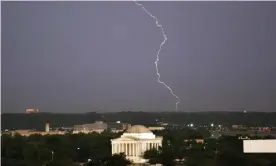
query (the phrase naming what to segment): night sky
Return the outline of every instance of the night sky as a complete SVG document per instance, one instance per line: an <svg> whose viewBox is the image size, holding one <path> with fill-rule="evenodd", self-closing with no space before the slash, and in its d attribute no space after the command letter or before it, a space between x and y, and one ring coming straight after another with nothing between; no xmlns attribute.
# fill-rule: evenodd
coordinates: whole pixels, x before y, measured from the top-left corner
<svg viewBox="0 0 276 166"><path fill-rule="evenodd" d="M2 112L24 112L26 108L38 108L44 112L88 112L100 110L107 111L174 111L176 100L164 86L158 83L154 63L159 46L163 39L162 33L153 20L138 6L131 2L2 2L2 70ZM236 111L240 110L257 111L276 111L276 2L141 2L150 12L158 18L164 29L168 39L160 54L159 68L162 80L171 87L181 100L179 111Z"/></svg>

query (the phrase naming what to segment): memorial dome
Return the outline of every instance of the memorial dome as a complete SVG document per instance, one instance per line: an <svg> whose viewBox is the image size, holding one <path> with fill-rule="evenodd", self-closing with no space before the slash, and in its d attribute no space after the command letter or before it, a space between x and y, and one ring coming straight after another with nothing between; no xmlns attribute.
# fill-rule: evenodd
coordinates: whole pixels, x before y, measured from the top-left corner
<svg viewBox="0 0 276 166"><path fill-rule="evenodd" d="M148 128L142 125L135 125L131 127L124 132L127 133L140 133L138 134L145 133L152 133Z"/></svg>

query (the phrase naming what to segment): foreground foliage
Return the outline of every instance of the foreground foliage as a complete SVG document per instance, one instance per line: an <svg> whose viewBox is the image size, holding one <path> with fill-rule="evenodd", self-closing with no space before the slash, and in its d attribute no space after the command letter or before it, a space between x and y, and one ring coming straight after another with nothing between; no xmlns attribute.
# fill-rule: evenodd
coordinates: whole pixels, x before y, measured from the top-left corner
<svg viewBox="0 0 276 166"><path fill-rule="evenodd" d="M80 163L86 163L85 166L123 166L127 165L131 162L126 159L123 153L111 156L111 139L119 137L122 133L113 133L106 131L100 134L96 133L86 134L49 135L42 136L40 135L32 135L28 137L24 137L19 135L15 135L3 134L1 137L1 165L6 166L74 166ZM161 163L166 166L182 165L189 166L276 166L276 154L244 154L242 148L242 140L237 139L237 137L222 137L218 140L212 139L205 139L205 143L198 143L194 141L186 142L183 140L187 139L208 137L209 133L202 129L198 130L184 128L182 129L173 129L153 132L158 136L163 136L163 145L157 150L155 149L145 152L144 157L148 159L151 164ZM88 164L87 162L89 158L90 162Z"/></svg>
<svg viewBox="0 0 276 166"><path fill-rule="evenodd" d="M86 134L79 134L57 135L48 135L44 136L38 135L32 135L28 137L24 137L19 135L14 135L14 136L7 134L2 135L1 158L2 164L6 166L33 166L49 164L52 165L67 166L71 164L78 163L84 163L88 161L88 159L95 161L110 157L111 153L111 146L110 139L117 138L121 133L116 133L104 132L100 134L96 133Z"/></svg>
<svg viewBox="0 0 276 166"><path fill-rule="evenodd" d="M226 137L224 136L217 140L213 139L209 139L205 140L205 143L188 142L172 141L167 145L165 140L162 148L160 146L158 150L154 149L145 152L144 157L152 164L160 163L166 166L182 165L189 166L276 166L276 154L244 154L243 149L242 140L239 140L236 136ZM175 137L172 134L171 137Z"/></svg>

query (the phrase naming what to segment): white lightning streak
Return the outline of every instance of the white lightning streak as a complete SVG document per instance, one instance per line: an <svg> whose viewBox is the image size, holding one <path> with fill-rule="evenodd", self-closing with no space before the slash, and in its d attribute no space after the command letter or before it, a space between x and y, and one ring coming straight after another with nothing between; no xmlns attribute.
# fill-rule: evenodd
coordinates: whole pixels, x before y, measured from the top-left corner
<svg viewBox="0 0 276 166"><path fill-rule="evenodd" d="M165 43L167 39L166 35L163 28L161 24L159 24L158 19L147 10L143 5L139 3L135 0L133 0L135 4L141 7L150 17L154 19L157 26L158 27L160 28L164 38L163 42L161 43L159 49L157 53L157 57L155 63L156 69L156 73L158 77L156 78L158 78L158 82L164 85L177 100L176 105L176 112L178 109L178 104L180 103L180 99L179 98L168 85L164 82L160 80L161 75L160 75L158 67L159 55L161 51L162 47Z"/></svg>

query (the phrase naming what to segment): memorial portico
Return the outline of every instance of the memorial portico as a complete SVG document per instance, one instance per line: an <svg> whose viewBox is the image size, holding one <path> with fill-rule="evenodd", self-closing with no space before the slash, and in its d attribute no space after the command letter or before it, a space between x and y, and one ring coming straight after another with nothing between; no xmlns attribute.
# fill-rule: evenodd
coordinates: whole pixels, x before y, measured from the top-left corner
<svg viewBox="0 0 276 166"><path fill-rule="evenodd" d="M111 140L112 144L112 154L121 153L125 153L127 159L131 160L134 163L144 163L148 161L142 157L145 151L149 150L154 148L157 149L162 146L162 137L157 137L148 129L144 126L139 125L135 125L130 128L119 138Z"/></svg>

